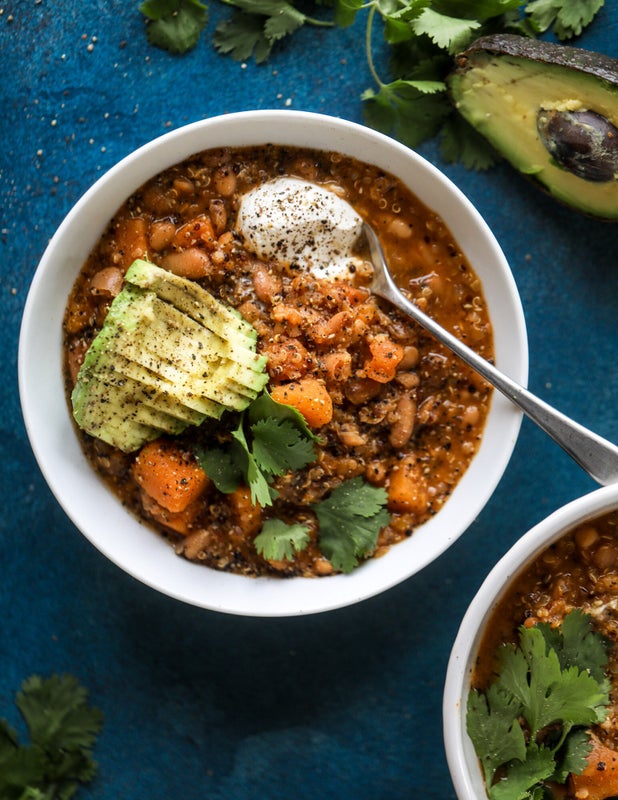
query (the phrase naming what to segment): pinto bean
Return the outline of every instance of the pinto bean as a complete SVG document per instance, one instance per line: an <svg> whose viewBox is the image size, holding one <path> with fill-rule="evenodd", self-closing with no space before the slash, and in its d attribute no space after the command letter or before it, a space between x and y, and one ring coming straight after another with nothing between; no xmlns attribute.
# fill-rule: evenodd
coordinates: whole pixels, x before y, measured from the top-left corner
<svg viewBox="0 0 618 800"><path fill-rule="evenodd" d="M80 338L67 352L67 365L71 386L74 386L77 380L79 370L84 360L85 354L90 343Z"/></svg>
<svg viewBox="0 0 618 800"><path fill-rule="evenodd" d="M143 192L142 197L142 201L143 207L159 216L163 216L173 212L177 201L176 192L171 192L165 187L157 182L146 187Z"/></svg>
<svg viewBox="0 0 618 800"><path fill-rule="evenodd" d="M211 261L207 252L198 247L191 247L181 251L170 253L161 259L160 265L164 268L179 276L191 279L198 279L209 274L211 267Z"/></svg>
<svg viewBox="0 0 618 800"><path fill-rule="evenodd" d="M227 230L227 219L228 218L227 209L223 200L221 199L211 199L209 205L208 210L216 235L219 236Z"/></svg>
<svg viewBox="0 0 618 800"><path fill-rule="evenodd" d="M253 283L256 295L262 301L271 305L275 297L281 294L283 285L281 276L275 273L269 268L264 265L259 265L253 272Z"/></svg>
<svg viewBox="0 0 618 800"><path fill-rule="evenodd" d="M194 194L195 190L195 186L193 182L189 178L183 177L177 177L173 182L173 187L179 195L183 196L188 197Z"/></svg>
<svg viewBox="0 0 618 800"><path fill-rule="evenodd" d="M356 447L366 445L366 438L360 434L358 427L351 423L348 424L342 424L337 430L337 435L340 441L347 447Z"/></svg>
<svg viewBox="0 0 618 800"><path fill-rule="evenodd" d="M120 292L123 281L123 275L120 269L116 267L108 267L97 271L90 281L90 289L92 294L110 297L114 297Z"/></svg>
<svg viewBox="0 0 618 800"><path fill-rule="evenodd" d="M420 378L417 372L398 372L395 377L395 381L409 391L418 387L420 383Z"/></svg>
<svg viewBox="0 0 618 800"><path fill-rule="evenodd" d="M608 542L601 545L594 553L592 557L593 564L600 570L607 570L615 566L618 561L618 548L615 543L610 543Z"/></svg>
<svg viewBox="0 0 618 800"><path fill-rule="evenodd" d="M417 346L412 345L404 346L403 356L398 366L398 370L403 371L408 371L416 367L419 364L420 354Z"/></svg>
<svg viewBox="0 0 618 800"><path fill-rule="evenodd" d="M176 232L176 226L169 220L159 220L151 223L149 230L149 242L151 249L157 252L162 251L171 244Z"/></svg>
<svg viewBox="0 0 618 800"><path fill-rule="evenodd" d="M471 427L477 425L480 417L480 411L477 405L470 405L465 408L463 413L462 420L465 425Z"/></svg>
<svg viewBox="0 0 618 800"><path fill-rule="evenodd" d="M400 218L394 217L388 224L387 229L388 233L400 239L409 239L412 235L412 229L410 225Z"/></svg>
<svg viewBox="0 0 618 800"><path fill-rule="evenodd" d="M586 551L593 547L598 541L600 537L596 528L592 524L578 529L575 534L575 541L578 548L583 551Z"/></svg>
<svg viewBox="0 0 618 800"><path fill-rule="evenodd" d="M415 421L417 404L415 400L408 394L403 394L399 399L394 414L394 420L390 430L389 439L391 446L397 449L403 448L409 441L413 433Z"/></svg>
<svg viewBox="0 0 618 800"><path fill-rule="evenodd" d="M224 197L231 197L236 190L237 181L234 172L228 167L222 167L213 175L213 189L219 194Z"/></svg>
<svg viewBox="0 0 618 800"><path fill-rule="evenodd" d="M433 394L424 400L418 408L417 417L418 422L423 425L431 425L436 422L438 415L437 411L440 404L438 399Z"/></svg>
<svg viewBox="0 0 618 800"><path fill-rule="evenodd" d="M177 552L184 555L188 560L200 560L204 558L204 552L209 545L213 533L208 528L200 528L189 533L177 547Z"/></svg>
<svg viewBox="0 0 618 800"><path fill-rule="evenodd" d="M381 384L375 381L368 379L351 379L346 383L345 392L347 399L355 405L362 405L379 394L382 388Z"/></svg>

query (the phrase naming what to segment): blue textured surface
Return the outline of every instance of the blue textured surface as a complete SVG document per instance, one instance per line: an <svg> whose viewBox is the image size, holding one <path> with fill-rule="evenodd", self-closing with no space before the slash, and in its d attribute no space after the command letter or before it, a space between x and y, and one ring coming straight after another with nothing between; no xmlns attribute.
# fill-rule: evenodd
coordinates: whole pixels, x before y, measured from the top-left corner
<svg viewBox="0 0 618 800"><path fill-rule="evenodd" d="M83 795L96 799L259 800L284 797L389 800L411 797L440 800L454 796L444 756L441 729L441 696L448 654L463 612L490 567L526 529L562 504L596 487L590 479L532 424L526 420L511 463L491 502L465 535L433 565L399 587L358 606L308 618L272 620L226 617L182 605L141 586L105 560L70 524L45 485L29 448L19 409L15 366L20 319L30 281L46 244L67 211L96 178L135 147L172 128L203 117L250 108L290 108L325 112L361 122L360 93L371 84L358 25L346 31L301 30L291 46L278 50L267 66L240 65L215 53L207 38L225 9L212 1L209 29L196 51L177 59L147 45L137 4L128 0L4 0L0 17L0 66L3 74L0 153L1 255L0 326L3 334L0 457L3 505L0 520L0 714L19 724L11 701L22 680L32 673L72 672L81 679L107 718L96 752L101 772ZM530 338L531 388L568 414L618 442L617 391L618 227L588 220L555 204L504 166L482 175L441 163L434 142L420 151L448 174L481 210L507 255L522 296ZM618 5L610 2L578 44L616 57Z"/></svg>

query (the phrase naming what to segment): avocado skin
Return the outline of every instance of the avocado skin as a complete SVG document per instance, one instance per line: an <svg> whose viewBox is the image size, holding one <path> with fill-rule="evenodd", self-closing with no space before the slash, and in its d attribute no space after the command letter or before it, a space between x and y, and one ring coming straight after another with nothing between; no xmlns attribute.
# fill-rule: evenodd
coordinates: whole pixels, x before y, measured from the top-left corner
<svg viewBox="0 0 618 800"><path fill-rule="evenodd" d="M587 74L618 87L618 60L605 55L579 48L513 34L495 34L478 38L462 53L455 57L457 68L466 67L467 60L477 51L484 51L500 55L510 55L514 57L549 65L562 67Z"/></svg>
<svg viewBox="0 0 618 800"><path fill-rule="evenodd" d="M449 95L456 109L494 148L497 152L538 186L564 204L593 217L615 221L618 217L618 171L604 170L609 179L604 181L590 179L594 170L589 171L589 179L568 169L568 157L560 163L551 155L561 148L548 149L537 129L538 114L548 109L562 109L591 111L608 121L610 128L618 126L618 60L591 51L511 34L497 34L479 38L455 58L455 67L447 79ZM616 164L615 144L610 140L603 156L612 166Z"/></svg>

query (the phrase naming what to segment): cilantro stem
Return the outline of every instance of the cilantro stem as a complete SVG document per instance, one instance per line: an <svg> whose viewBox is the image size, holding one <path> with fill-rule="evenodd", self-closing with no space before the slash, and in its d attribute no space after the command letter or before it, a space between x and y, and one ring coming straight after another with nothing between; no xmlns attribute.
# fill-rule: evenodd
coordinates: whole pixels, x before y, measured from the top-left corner
<svg viewBox="0 0 618 800"><path fill-rule="evenodd" d="M365 35L365 42L366 56L369 69L378 87L382 88L384 84L377 72L373 59L372 52L372 44L373 23L376 11L376 5L372 3L369 9Z"/></svg>
<svg viewBox="0 0 618 800"><path fill-rule="evenodd" d="M319 27L334 27L334 22L327 20L322 20L317 18L306 16L305 18L305 22L311 25Z"/></svg>

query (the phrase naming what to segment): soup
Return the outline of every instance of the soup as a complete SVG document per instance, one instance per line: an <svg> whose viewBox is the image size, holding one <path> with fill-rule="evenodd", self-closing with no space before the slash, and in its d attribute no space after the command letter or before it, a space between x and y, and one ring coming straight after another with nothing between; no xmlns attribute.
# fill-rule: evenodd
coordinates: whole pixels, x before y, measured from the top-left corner
<svg viewBox="0 0 618 800"><path fill-rule="evenodd" d="M268 397L299 410L312 433L312 457L301 466L266 474L268 493L258 503L252 484L225 485L221 476L207 475L204 454L224 452L238 435L238 414L230 410L219 422L207 421L128 453L78 430L87 458L123 503L168 540L179 555L211 567L246 575L321 576L352 569L367 558L378 557L439 511L467 468L479 447L492 393L483 380L407 318L368 292L371 270L360 248L344 276L325 276L300 264L257 258L237 228L241 200L254 188L287 176L331 190L377 231L396 281L422 308L489 360L493 357L492 332L480 281L439 216L424 206L399 180L376 167L336 153L270 145L245 148L222 148L202 152L153 178L125 201L96 245L78 277L67 305L64 328L67 397L71 395L86 353L102 327L132 263L139 258L200 285L225 306L236 310L255 330L257 353L266 359ZM161 470L168 472L167 485L153 489Z"/></svg>

